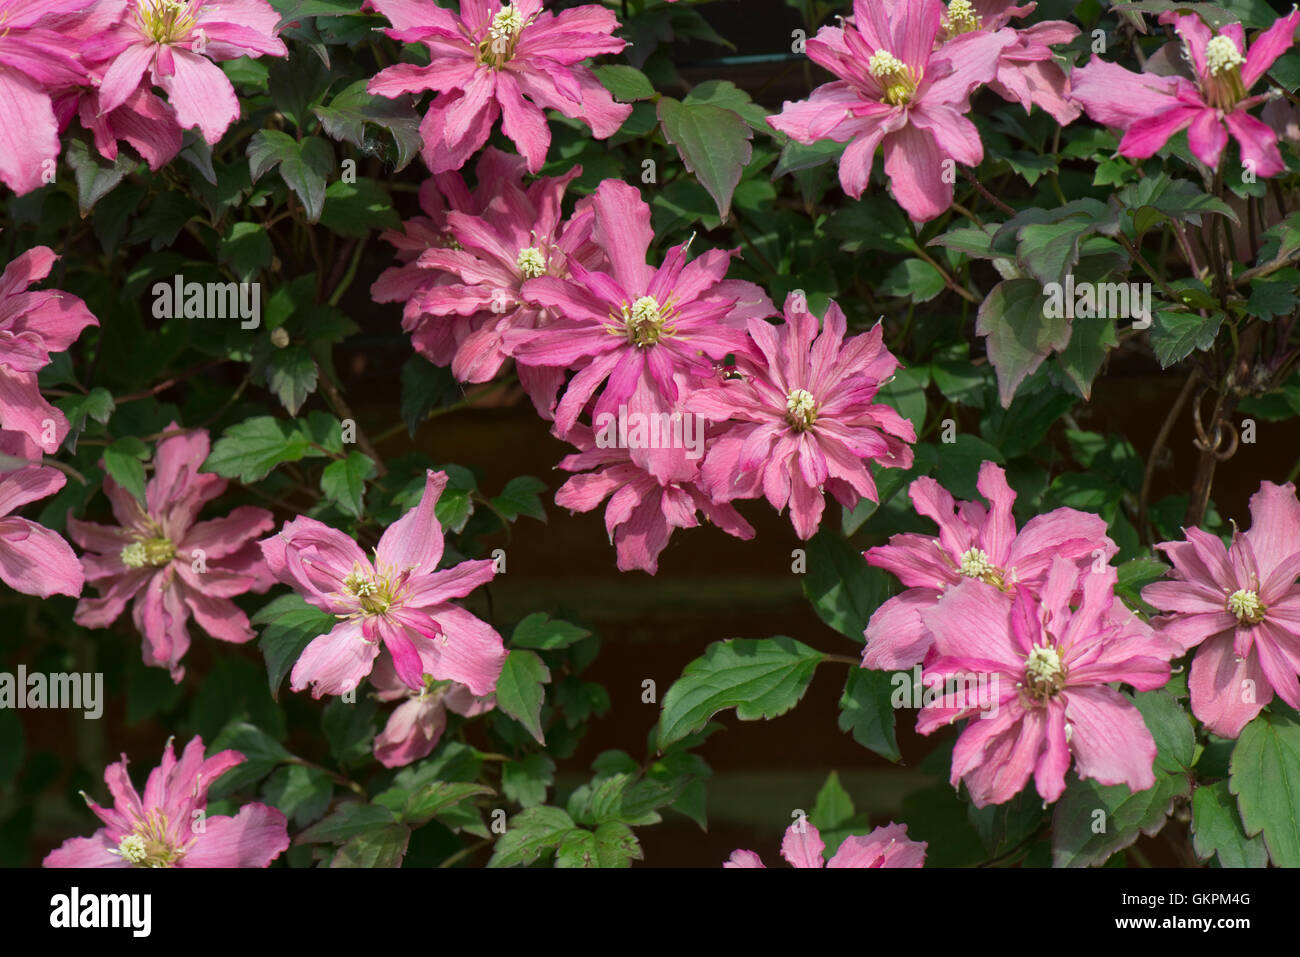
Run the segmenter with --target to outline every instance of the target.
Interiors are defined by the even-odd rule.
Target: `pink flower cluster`
[[[472,193],[458,174],[442,174],[420,194],[425,213],[385,237],[397,247],[402,264],[387,271],[371,290],[376,301],[404,301],[404,323],[418,352],[468,382],[486,381],[512,360],[521,382],[558,437],[578,447],[560,466],[576,474],[556,494],[559,505],[586,512],[609,498],[605,519],[621,568],[653,572],[674,528],[694,527],[701,515],[739,538],[754,534],[730,502],[763,496],[779,511],[788,507],[798,536],[813,536],[822,518],[825,490],[848,507],[877,494],[868,464],[909,468],[915,434],[912,424],[874,399],[899,364],[883,345],[881,328],[848,338],[845,316],[833,302],[820,324],[799,294],[788,298],[782,326],[767,321],[776,312],[766,293],[752,283],[725,278],[735,251],[709,250],[690,260],[687,243],[669,249],[658,267],[646,262],[654,238],[649,207],[633,186],[607,179],[564,220],[559,206],[569,178],[542,178],[524,187],[522,164],[488,149],[478,164],[478,185]]]
[[[287,56],[287,49],[276,35],[279,16],[266,0],[43,0],[0,0],[0,63],[0,94],[10,111],[0,135],[0,181],[21,195],[52,181],[53,165],[60,152],[60,134],[75,116],[93,136],[96,147],[107,159],[116,159],[120,140],[128,143],[156,170],[173,159],[182,147],[182,131],[196,127],[208,144],[216,144],[241,111],[232,83],[216,63],[245,56]]]
[[[957,680],[957,688],[980,688],[978,694],[941,695],[923,706],[917,728],[924,735],[959,720],[969,719],[955,746],[951,775],[954,786],[964,780],[976,806],[1004,803],[1023,789],[1031,777],[1045,802],[1060,798],[1071,763],[1078,775],[1106,785],[1127,784],[1134,792],[1154,785],[1155,742],[1134,705],[1110,685],[1120,681],[1142,691],[1164,686],[1180,646],[1147,625],[1115,596],[1116,570],[1107,563],[1117,550],[1099,517],[1064,507],[1034,518],[1018,531],[1012,513],[1015,498],[1000,467],[984,462],[977,487],[988,503],[958,502],[931,478],[917,479],[909,489],[915,508],[939,525],[939,538],[905,533],[866,553],[866,561],[894,573],[908,589],[882,605],[869,622],[863,666],[880,669],[908,668],[923,662],[927,680]]]

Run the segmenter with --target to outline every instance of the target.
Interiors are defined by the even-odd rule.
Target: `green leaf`
[[[344,697],[333,698],[321,713],[321,727],[329,746],[331,755],[343,766],[356,766],[372,760],[373,740],[376,734],[375,717],[377,706],[375,698],[370,695],[358,696],[355,703],[351,703]]]
[[[878,289],[879,295],[905,297],[916,303],[926,302],[938,296],[946,287],[945,279],[931,264],[919,259],[908,259],[899,263],[888,273]]]
[[[1167,368],[1178,362],[1194,351],[1209,349],[1213,344],[1224,317],[1220,311],[1203,318],[1196,313],[1167,310],[1157,310],[1150,334],[1152,346],[1162,367]]]
[[[555,762],[546,754],[536,753],[519,760],[506,762],[502,768],[502,789],[506,797],[526,808],[544,803],[548,788],[554,783]]]
[[[503,712],[519,721],[539,743],[545,744],[540,721],[540,711],[544,695],[542,686],[550,680],[550,672],[538,655],[531,651],[516,649],[509,652],[497,682],[496,695],[497,705]]]
[[[840,711],[838,722],[839,730],[850,732],[857,743],[891,761],[898,762],[901,758],[895,735],[896,714],[892,702],[895,679],[893,673],[856,668],[851,668],[839,704]]]
[[[1118,344],[1114,319],[1107,317],[1076,317],[1072,322],[1073,326],[1069,342],[1059,357],[1060,366],[1083,399],[1090,398],[1092,384],[1109,350]]]
[[[936,480],[953,495],[961,499],[972,500],[978,495],[977,485],[980,468],[985,460],[1005,465],[1005,458],[999,448],[979,437],[968,433],[957,433],[949,444],[941,442],[938,446],[938,463],[933,473]]]
[[[401,372],[401,398],[400,413],[410,435],[414,436],[418,427],[434,408],[447,404],[459,397],[461,393],[460,387],[448,368],[435,366],[416,353],[403,366]]]
[[[360,834],[376,831],[396,823],[393,813],[386,807],[376,804],[351,803],[342,806],[298,835],[295,840],[296,844],[315,843],[337,843]]]
[[[482,795],[490,795],[495,793],[491,788],[474,782],[458,782],[436,781],[425,785],[409,795],[400,811],[401,820],[406,823],[416,825],[424,823],[440,813],[457,805],[468,799]]]
[[[1252,837],[1261,834],[1273,864],[1279,867],[1300,867],[1300,716],[1276,707],[1273,711],[1263,713],[1244,728],[1233,751],[1230,767],[1230,791],[1237,796],[1245,833]]]
[[[809,820],[820,831],[827,831],[837,828],[854,816],[855,810],[852,798],[843,787],[836,771],[831,771],[817,795],[814,806],[809,815]]]
[[[83,219],[88,216],[96,204],[121,183],[124,177],[140,165],[140,160],[121,150],[112,166],[101,166],[84,141],[76,139],[68,139],[65,150],[65,159],[74,171],[79,212]]]
[[[330,868],[400,868],[407,850],[411,829],[403,825],[395,824],[361,833],[348,839],[340,848],[330,863]]]
[[[338,623],[334,616],[309,604],[296,592],[281,596],[264,606],[251,617],[251,624],[263,627],[258,645],[265,659],[269,688],[273,698],[277,698],[280,685],[305,648],[314,638],[329,632]]]
[[[262,789],[263,799],[293,820],[296,827],[303,828],[320,818],[327,809],[333,793],[333,781],[323,770],[292,764],[278,769],[268,778]]]
[[[550,618],[544,613],[539,612],[528,615],[516,626],[510,639],[510,646],[517,647],[550,650],[565,648],[589,636],[591,632],[565,621]]]
[[[250,281],[255,274],[271,264],[273,253],[271,242],[265,226],[259,223],[241,221],[233,224],[228,234],[221,239],[218,251],[218,261],[228,266],[241,281]]]
[[[329,184],[325,192],[325,204],[320,217],[320,224],[333,232],[346,236],[363,237],[372,230],[380,230],[400,227],[401,221],[386,190],[375,180],[363,178],[353,183],[338,181]]]
[[[1003,280],[993,288],[979,308],[976,333],[987,337],[988,357],[996,370],[1002,407],[1009,407],[1019,385],[1030,374],[1036,370],[1050,353],[1064,349],[1069,342],[1071,330],[1069,320],[1062,316],[1055,318],[1046,316],[1042,288],[1037,280],[1029,279]]]
[[[142,458],[148,457],[148,450],[140,438],[129,437],[118,440],[104,450],[104,468],[112,479],[120,486],[127,491],[141,504],[145,504],[146,486],[145,473]]]
[[[885,572],[867,564],[859,550],[834,531],[822,530],[808,541],[806,548],[807,570],[803,579],[803,591],[821,619],[829,626],[849,638],[862,643],[867,623],[873,613],[888,596],[888,577]]]
[[[595,832],[595,837],[598,866],[602,868],[620,868],[629,867],[632,860],[641,860],[644,856],[637,839],[630,828],[622,822],[611,821],[599,825]]]
[[[1248,314],[1266,319],[1287,315],[1291,313],[1300,300],[1294,293],[1294,286],[1288,282],[1276,282],[1258,281],[1251,284],[1251,293],[1246,307]]]
[[[652,82],[639,70],[627,64],[610,64],[595,67],[592,71],[614,98],[620,102],[626,103],[649,99],[654,96],[655,92]]]
[[[658,728],[658,746],[661,750],[704,727],[710,718],[723,709],[735,708],[739,720],[769,719],[785,713],[795,706],[806,691],[816,667],[825,658],[822,653],[788,637],[779,636],[766,639],[733,639],[711,644],[703,657],[692,660],[664,697]]]
[[[210,743],[207,750],[209,756],[231,748],[244,755],[245,761],[229,770],[214,782],[209,792],[209,798],[217,799],[240,789],[266,776],[278,765],[293,758],[290,753],[263,730],[245,721],[237,720],[228,724]]]
[[[1261,836],[1248,837],[1245,833],[1227,781],[1219,781],[1212,784],[1197,787],[1192,798],[1192,826],[1194,851],[1201,860],[1208,860],[1217,854],[1221,868],[1260,868],[1268,866],[1268,853]]]
[[[732,196],[744,170],[752,158],[752,127],[734,110],[707,103],[685,103],[666,96],[658,101],[658,114],[666,140],[677,149],[687,171],[693,173],[715,201],[720,217],[725,221],[729,215]]]
[[[202,469],[246,484],[262,480],[277,465],[302,459],[310,449],[308,439],[295,427],[295,423],[276,419],[269,416],[249,418],[227,429],[221,438],[215,443]]]
[[[354,517],[363,515],[365,484],[375,473],[375,463],[365,454],[353,450],[346,459],[332,462],[323,469],[321,480],[321,489],[327,499],[337,505],[343,512]]]
[[[575,823],[566,812],[558,808],[544,805],[529,808],[509,820],[506,832],[497,839],[488,868],[530,865],[545,850],[557,848],[565,836],[575,829]]]
[[[267,355],[265,373],[267,386],[291,415],[296,415],[306,398],[315,391],[318,377],[317,365],[305,345],[290,345],[283,348],[275,348]]]
[[[545,483],[531,476],[519,476],[510,480],[499,495],[491,500],[494,507],[505,516],[506,520],[513,521],[522,515],[546,522],[546,513],[539,494],[548,490]]]

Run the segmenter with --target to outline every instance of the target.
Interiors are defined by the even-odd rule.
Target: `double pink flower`
[[[550,108],[586,124],[598,140],[613,135],[631,113],[631,106],[617,103],[582,61],[597,54],[621,52],[626,42],[612,35],[619,23],[611,11],[592,3],[554,13],[544,10],[542,0],[462,0],[459,13],[438,6],[433,0],[367,0],[366,6],[383,14],[394,25],[384,32],[401,43],[422,42],[430,52],[428,66],[402,63],[384,69],[369,82],[369,92],[389,98],[431,90],[437,93],[420,126],[424,160],[433,173],[458,169],[485,144],[498,119],[533,173],[545,163],[551,137],[543,110]]]
[[[1277,133],[1247,111],[1268,99],[1267,95],[1250,96],[1250,91],[1291,44],[1300,21],[1300,11],[1294,11],[1258,35],[1248,51],[1241,23],[1228,24],[1215,34],[1195,13],[1179,14],[1169,11],[1160,16],[1161,23],[1171,23],[1182,40],[1191,72],[1191,76],[1136,74],[1096,58],[1072,74],[1072,95],[1096,121],[1125,130],[1118,152],[1138,160],[1153,156],[1174,135],[1186,128],[1191,152],[1211,169],[1217,169],[1230,135],[1240,144],[1242,159],[1258,176],[1271,177],[1286,169],[1277,146]]]
[[[107,768],[104,777],[115,805],[105,808],[86,798],[89,807],[105,825],[91,836],[70,838],[43,860],[44,868],[122,868],[126,867],[229,868],[264,868],[289,847],[286,818],[279,810],[260,803],[245,804],[234,816],[206,815],[208,789],[225,773],[246,760],[241,753],[228,749],[205,759],[202,738],[194,737],[177,760],[169,738],[159,766],[150,772],[143,796],[134,788],[127,771],[127,756]]]
[[[73,619],[84,628],[105,628],[117,619],[133,598],[133,621],[144,637],[143,657],[146,665],[167,667],[177,683],[185,675],[181,660],[190,645],[188,624],[191,618],[213,638],[239,644],[255,637],[245,613],[230,599],[248,592],[265,592],[272,582],[253,540],[274,525],[270,511],[250,506],[239,506],[223,518],[195,521],[205,504],[223,495],[228,483],[216,475],[199,472],[211,449],[207,431],[196,430],[172,435],[159,441],[154,459],[154,474],[147,485],[144,505],[107,475],[103,486],[118,526],[108,526],[68,517],[71,538],[88,553],[81,558],[87,581],[97,587],[100,598],[82,598]],[[173,422],[165,432],[179,430]]]
[[[794,868],[919,868],[923,866],[927,843],[907,839],[907,825],[892,824],[878,827],[866,836],[852,835],[846,838],[829,861],[824,859],[825,844],[817,828],[805,820],[793,824],[787,829],[782,844],[781,855]],[[723,866],[727,868],[765,868],[761,858],[753,851],[737,849]]]
[[[1294,486],[1265,482],[1250,500],[1251,528],[1244,533],[1234,530],[1231,546],[1226,549],[1221,539],[1197,528],[1185,529],[1185,540],[1157,545],[1174,564],[1168,580],[1149,584],[1142,592],[1143,600],[1168,614],[1154,620],[1162,635],[1178,644],[1185,651],[1196,648],[1188,682],[1193,713],[1214,733],[1234,739],[1275,695],[1294,708],[1300,708],[1300,586],[1300,507]]]
[[[971,91],[997,76],[1002,51],[1018,41],[1013,31],[977,31],[961,41],[935,48],[943,25],[944,7],[940,0],[897,0],[890,9],[885,3],[854,0],[854,15],[840,27],[824,27],[805,45],[810,58],[840,78],[817,88],[807,101],[787,102],[781,114],[768,118],[773,127],[804,144],[826,139],[849,143],[838,165],[840,182],[847,195],[859,198],[867,186],[877,147],[883,147],[885,171],[896,199],[914,221],[927,221],[940,215],[953,201],[954,164],[979,165],[984,151],[975,125],[966,117]]]
[[[437,569],[443,553],[443,532],[435,516],[435,505],[447,483],[447,473],[428,471],[421,503],[384,531],[371,561],[351,537],[308,516],[293,519],[277,534],[259,543],[273,577],[299,591],[307,602],[338,617],[339,624],[307,645],[291,672],[291,686],[296,692],[310,686],[314,697],[352,692],[372,670],[382,649],[389,654],[396,676],[406,687],[422,693],[432,681],[452,680],[467,686],[474,696],[493,692],[507,652],[497,631],[451,602],[494,578],[495,570],[492,560],[466,561],[452,568]]]

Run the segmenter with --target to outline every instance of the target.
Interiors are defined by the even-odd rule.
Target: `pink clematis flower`
[[[455,682],[436,682],[429,678],[421,690],[414,691],[398,678],[390,659],[386,656],[378,659],[369,677],[378,692],[379,700],[402,702],[390,715],[383,731],[373,741],[373,754],[383,766],[390,768],[401,767],[428,756],[437,745],[446,727],[446,715],[449,710],[468,718],[491,711],[495,706],[495,696],[476,697],[466,686]]]
[[[676,376],[684,374],[688,382],[713,376],[715,360],[751,349],[741,323],[750,318],[765,318],[774,312],[770,299],[753,283],[724,279],[733,251],[710,250],[688,264],[685,243],[671,249],[658,269],[646,264],[646,253],[653,239],[650,209],[633,186],[613,179],[602,182],[593,196],[593,240],[606,256],[613,272],[585,269],[575,258],[568,261],[570,280],[547,274],[524,282],[521,297],[561,317],[542,328],[510,330],[504,336],[505,347],[521,364],[577,369],[555,411],[556,432],[565,438],[593,394],[608,379],[594,407],[595,416],[617,415],[620,406],[636,403],[649,412],[672,414],[680,397]]]
[[[806,820],[792,824],[786,831],[780,853],[790,865],[797,868],[919,868],[923,866],[927,843],[907,839],[907,826],[893,823],[878,827],[866,836],[853,835],[846,838],[829,861],[824,860],[825,845],[817,828]],[[753,851],[736,849],[723,868],[765,868],[759,855]]]
[[[1099,516],[1064,507],[1033,517],[1018,533],[1012,509],[1017,495],[1007,484],[1004,470],[989,460],[981,464],[977,487],[989,505],[974,501],[959,502],[930,476],[918,478],[910,485],[909,494],[916,511],[937,523],[940,537],[911,533],[893,535],[888,545],[874,547],[863,553],[868,564],[890,571],[907,589],[883,603],[868,622],[862,667],[878,670],[906,669],[924,661],[933,641],[922,619],[949,588],[969,579],[1001,591],[1026,590],[1037,596],[1056,556],[1078,563],[1082,572],[1100,559],[1104,565],[1119,549],[1106,534],[1106,522]]]
[[[89,6],[92,0],[0,0],[0,100],[5,118],[0,125],[0,181],[20,195],[44,186],[60,151],[59,127],[50,93],[62,87],[79,85],[87,81],[84,68],[77,58],[78,41],[59,29],[58,18]]]
[[[198,735],[189,742],[178,761],[169,738],[160,766],[151,771],[142,797],[129,779],[126,756],[106,769],[104,777],[115,805],[105,809],[86,797],[89,806],[105,825],[91,836],[70,838],[45,858],[41,865],[50,868],[122,868],[126,867],[231,868],[265,868],[290,846],[286,819],[279,810],[260,803],[245,804],[235,816],[206,815],[207,791],[220,776],[246,760],[243,754],[229,749],[204,759],[204,744]]]
[[[291,688],[297,692],[310,685],[314,697],[351,691],[371,672],[382,647],[391,657],[397,677],[409,688],[423,692],[427,676],[464,683],[475,696],[492,693],[506,656],[500,635],[490,626],[449,601],[463,597],[495,576],[492,560],[466,561],[452,568],[436,569],[443,553],[443,532],[435,517],[435,505],[447,483],[447,473],[428,471],[421,503],[384,531],[371,561],[351,537],[316,520],[301,516],[259,544],[274,577],[298,591],[309,603],[340,618],[339,624],[307,645],[291,672]]]
[[[379,237],[395,247],[399,265],[386,269],[370,288],[374,302],[404,302],[404,328],[408,323],[418,331],[412,338],[417,351],[436,364],[449,366],[455,354],[455,341],[445,342],[442,337],[428,337],[418,334],[425,327],[419,323],[418,298],[435,285],[452,281],[445,271],[427,266],[421,258],[430,249],[455,248],[457,242],[451,233],[447,216],[454,211],[473,217],[481,215],[496,196],[503,181],[520,187],[525,173],[523,158],[489,147],[480,154],[475,169],[477,185],[471,190],[459,172],[440,173],[427,179],[420,186],[418,197],[423,214],[404,221],[400,230],[387,230]]]
[[[147,72],[149,83],[163,89],[182,129],[198,128],[208,144],[216,144],[240,114],[240,105],[230,80],[215,62],[245,57],[287,56],[287,48],[275,34],[280,15],[264,0],[125,0],[122,18],[114,28],[91,39],[82,50],[88,63],[100,65],[103,72],[98,94],[99,115],[110,114],[136,97]],[[157,109],[148,99],[137,101],[144,116]]]
[[[755,530],[728,504],[715,502],[697,485],[699,462],[688,457],[684,448],[658,449],[656,464],[666,476],[661,480],[633,460],[633,450],[620,446],[601,447],[589,427],[576,425],[567,438],[581,450],[560,460],[559,468],[576,473],[556,493],[555,503],[574,512],[590,512],[608,497],[604,520],[611,542],[616,545],[619,571],[639,569],[653,575],[657,572],[658,560],[674,529],[698,527],[697,513],[735,537],[749,541]]]
[[[976,127],[965,116],[973,88],[995,78],[1003,50],[1017,41],[1013,31],[977,32],[957,44],[935,50],[944,10],[941,0],[898,0],[890,12],[884,4],[854,0],[854,15],[840,27],[824,27],[806,45],[808,56],[841,79],[818,87],[807,101],[786,102],[781,114],[769,118],[770,125],[804,144],[826,139],[849,143],[838,165],[840,182],[847,195],[859,198],[866,188],[878,146],[883,146],[885,171],[896,199],[914,221],[927,221],[941,214],[953,201],[953,179],[946,174],[953,162],[974,166],[983,160],[983,149]]]
[[[763,319],[750,319],[747,331],[764,360],[752,374],[724,379],[715,387],[698,389],[685,401],[685,408],[716,422],[737,421],[712,444],[703,467],[703,480],[716,502],[763,495],[778,512],[789,503],[792,523],[800,539],[810,538],[818,529],[824,508],[823,487],[849,509],[863,497],[876,501],[878,491],[866,463],[874,461],[886,467],[909,468],[913,459],[914,427],[890,407],[874,401],[880,386],[890,378],[899,361],[883,346],[881,326],[845,341],[846,318],[833,301],[826,311],[822,331],[800,295],[787,298],[783,326],[775,327]]]
[[[1248,96],[1250,90],[1292,44],[1300,18],[1300,11],[1294,11],[1258,35],[1248,51],[1241,23],[1229,24],[1215,34],[1197,15],[1166,12],[1160,15],[1161,23],[1171,23],[1183,41],[1194,79],[1182,76],[1158,77],[1133,73],[1094,58],[1087,66],[1073,71],[1073,96],[1094,120],[1125,130],[1118,152],[1131,158],[1149,159],[1175,134],[1187,128],[1189,146],[1194,156],[1216,171],[1230,135],[1239,143],[1243,160],[1258,176],[1271,177],[1286,169],[1277,146],[1277,133],[1247,111],[1268,98],[1267,94]]]
[[[47,453],[53,453],[67,436],[70,426],[64,414],[46,401],[40,394],[36,373],[51,362],[51,353],[67,351],[87,326],[97,326],[98,322],[80,298],[57,290],[31,291],[27,287],[47,277],[58,257],[48,247],[40,246],[27,251],[8,264],[0,278],[0,427],[23,432]]]
[[[1141,597],[1155,608],[1172,613],[1152,620],[1162,635],[1178,643],[1184,651],[1197,647],[1188,680],[1193,713],[1215,734],[1234,739],[1275,695],[1294,708],[1300,708],[1300,588],[1300,507],[1294,486],[1264,482],[1250,500],[1251,528],[1242,534],[1234,530],[1231,547],[1226,549],[1219,538],[1196,528],[1184,530],[1186,540],[1157,544],[1175,565],[1168,579],[1144,587]]]
[[[603,254],[591,241],[593,218],[588,201],[580,202],[574,217],[564,220],[561,204],[567,184],[582,171],[576,166],[566,176],[539,178],[525,189],[515,181],[499,179],[491,202],[477,215],[450,209],[446,214],[447,230],[454,244],[426,249],[418,258],[419,269],[445,274],[448,281],[432,283],[411,298],[404,326],[423,355],[454,353],[450,368],[458,380],[477,384],[495,378],[509,357],[504,335],[511,330],[541,328],[554,319],[550,312],[520,297],[523,282],[541,276],[567,277],[570,258],[590,269],[605,266]],[[562,369],[516,363],[521,382],[542,414],[548,418],[565,375]]]
[[[81,599],[74,616],[75,623],[88,628],[105,628],[117,619],[133,597],[133,621],[144,637],[143,658],[147,665],[168,668],[175,683],[182,679],[185,669],[180,663],[190,644],[188,623],[191,618],[213,638],[239,644],[255,637],[245,613],[229,599],[248,592],[265,592],[272,583],[253,539],[274,525],[270,511],[241,505],[222,518],[195,522],[204,504],[223,495],[228,483],[217,476],[198,472],[211,450],[207,431],[194,430],[166,437],[158,443],[154,459],[154,475],[147,484],[144,506],[110,477],[104,478],[104,490],[119,526],[114,527],[68,518],[69,534],[88,553],[81,558],[87,582],[94,584],[102,597]],[[178,431],[174,422],[165,431]]]
[[[61,536],[36,522],[11,514],[23,505],[53,495],[65,485],[67,479],[58,469],[40,466],[41,450],[23,433],[0,429],[0,580],[21,593],[47,598],[56,593],[78,598],[83,586],[83,572],[74,552]]]
[[[923,735],[969,716],[954,749],[950,780],[955,787],[964,778],[975,807],[1004,803],[1022,790],[1033,775],[1037,791],[1046,802],[1056,801],[1065,789],[1065,775],[1073,760],[1077,774],[1103,785],[1125,784],[1134,792],[1154,786],[1155,742],[1136,706],[1109,685],[1122,681],[1139,690],[1153,690],[1167,683],[1177,646],[1157,635],[1131,611],[1124,620],[1114,614],[1116,570],[1108,565],[1103,572],[1083,571],[1070,559],[1055,557],[1037,599],[1026,589],[1017,589],[1013,597],[975,581],[965,581],[947,590],[941,600],[923,616],[935,644],[935,657],[925,665],[927,674],[964,679],[988,674],[996,707],[982,701],[978,707],[955,707],[942,700],[922,708],[916,728]]]
[[[514,4],[493,0],[462,0],[459,14],[438,6],[433,0],[367,0],[365,6],[383,14],[394,26],[384,32],[400,42],[423,42],[432,58],[428,66],[400,63],[379,72],[367,86],[370,93],[390,98],[431,90],[438,92],[421,122],[422,156],[433,173],[458,169],[486,142],[499,116],[505,133],[515,144],[532,173],[544,164],[551,138],[543,110],[550,108],[588,125],[598,140],[615,133],[631,113],[631,106],[617,103],[589,69],[579,64],[594,55],[621,52],[626,41],[610,35],[620,26],[612,11],[592,3],[554,13],[543,10],[542,0],[517,0]]]
[[[1080,34],[1079,28],[1065,21],[1043,21],[1023,29],[1008,27],[1011,19],[1029,16],[1038,5],[1033,2],[1018,7],[1012,0],[951,0],[941,22],[940,40],[952,44],[947,53],[954,59],[959,59],[960,39],[981,32],[1008,31],[1014,35],[1014,42],[1002,49],[995,77],[987,85],[1006,100],[1019,103],[1028,113],[1034,104],[1045,110],[1063,125],[1073,122],[1082,112],[1079,106],[1068,99],[1069,79],[1053,58],[1052,45],[1068,43]]]

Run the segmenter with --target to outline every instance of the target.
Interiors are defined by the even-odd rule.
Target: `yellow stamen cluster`
[[[175,43],[188,37],[196,23],[197,17],[192,0],[137,0],[137,21],[141,30],[156,43]]]
[[[363,613],[370,615],[384,615],[395,601],[391,585],[387,577],[382,575],[372,578],[366,575],[359,565],[354,565],[353,571],[344,579],[343,584],[346,590],[358,599],[358,603]]]
[[[664,338],[674,335],[674,330],[669,321],[673,313],[671,300],[661,305],[654,296],[646,295],[640,297],[630,304],[624,303],[621,308],[621,325],[619,317],[610,316],[616,324],[610,331],[626,335],[627,342],[640,348],[656,344]]]
[[[985,551],[977,547],[972,547],[962,554],[959,567],[960,575],[975,579],[1002,589],[1005,583],[1002,571],[991,560]]]
[[[805,389],[793,389],[787,396],[787,417],[795,431],[805,431],[813,425],[817,417],[818,405],[813,395]]]
[[[1035,646],[1026,658],[1024,688],[1031,697],[1039,701],[1044,701],[1054,696],[1065,686],[1066,670],[1055,647],[1049,646]]]
[[[1206,49],[1207,66],[1211,75],[1215,76],[1232,69],[1240,67],[1245,62],[1245,58],[1238,49],[1236,44],[1230,37],[1222,35],[1216,35],[1207,42]]]
[[[946,14],[943,18],[942,25],[945,32],[949,38],[965,33],[973,32],[981,28],[982,20],[975,12],[970,0],[953,0],[948,5]]]
[[[1255,590],[1239,589],[1227,598],[1226,608],[1240,621],[1249,624],[1256,624],[1264,619],[1266,610]]]
[[[477,61],[498,69],[513,56],[520,35],[526,24],[517,9],[512,4],[506,3],[494,16],[489,27],[488,36],[479,45]]]
[[[166,537],[156,537],[134,541],[123,548],[120,554],[123,564],[131,568],[141,568],[147,566],[160,567],[172,561],[176,553],[174,544]]]
[[[145,818],[136,820],[132,832],[122,838],[113,852],[133,866],[154,868],[171,867],[185,855],[189,845],[176,846],[168,832],[168,822],[166,817],[157,811],[151,811]]]
[[[895,106],[903,106],[909,103],[915,94],[921,76],[887,50],[881,49],[874,52],[870,58],[868,68],[872,76],[883,83],[885,101]]]
[[[545,274],[547,269],[546,257],[538,247],[528,247],[520,250],[516,263],[524,277],[529,279],[536,278]]]

